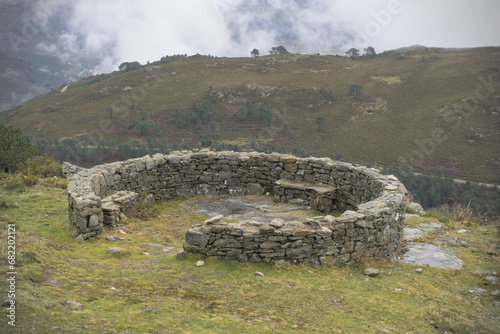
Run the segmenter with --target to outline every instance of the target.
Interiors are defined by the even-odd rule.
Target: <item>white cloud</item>
[[[40,0],[36,11],[40,21],[47,21],[47,17],[59,5],[73,6],[73,14],[69,19],[68,31],[61,31],[58,47],[61,53],[77,52],[83,47],[88,51],[99,54],[103,60],[100,68],[107,71],[115,69],[121,61],[154,61],[166,55],[199,53],[223,56],[249,56],[252,49],[257,47],[264,55],[271,47],[287,42],[289,48],[297,47],[307,52],[330,52],[343,54],[347,48],[374,46],[377,51],[394,49],[415,44],[448,47],[468,47],[490,45],[500,45],[500,21],[495,17],[500,11],[500,0],[467,1],[463,0],[252,0],[188,0],[184,1],[160,0]],[[40,46],[50,51],[51,46]]]

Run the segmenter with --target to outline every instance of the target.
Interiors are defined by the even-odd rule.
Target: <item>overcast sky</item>
[[[182,1],[162,0],[39,0],[38,5],[46,8],[55,3],[70,3],[74,8],[73,14],[68,19],[68,29],[61,33],[58,45],[40,45],[41,48],[56,50],[57,54],[84,49],[102,55],[102,70],[115,70],[118,63],[125,61],[152,62],[166,55],[181,54],[208,54],[220,56],[249,56],[253,48],[259,48],[261,55],[267,54],[271,47],[287,43],[286,48],[300,52],[344,54],[349,47],[362,49],[372,45],[379,52],[417,44],[433,47],[457,47],[500,46],[500,0],[269,0],[186,0]],[[34,6],[34,15],[44,15],[47,11]]]

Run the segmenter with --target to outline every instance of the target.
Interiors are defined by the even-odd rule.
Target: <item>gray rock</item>
[[[277,265],[285,265],[289,266],[293,264],[289,261],[282,259],[281,259],[279,260],[274,261],[274,264]]]
[[[108,254],[113,255],[121,254],[121,253],[125,252],[125,249],[118,247],[112,247],[107,250],[107,252]]]
[[[249,195],[261,195],[265,193],[265,190],[260,184],[256,183],[249,183],[247,186],[246,190],[246,194]]]
[[[425,237],[426,233],[425,233],[421,230],[417,228],[413,228],[407,227],[403,229],[403,240],[408,241],[413,241],[419,238]]]
[[[113,242],[119,239],[118,238],[117,236],[108,236],[107,235],[106,240]]]
[[[90,216],[88,227],[91,228],[93,228],[99,225],[99,217],[97,215],[94,215]]]
[[[500,290],[496,290],[492,292],[491,295],[496,296],[500,295]]]
[[[472,231],[465,229],[460,229],[455,232],[462,234],[469,233]]]
[[[450,250],[429,244],[416,242],[412,242],[408,244],[408,252],[404,254],[401,260],[402,262],[413,265],[428,265],[431,267],[436,267],[446,269],[462,269],[464,264],[462,260],[461,260]]]
[[[71,236],[72,238],[76,238],[80,235],[80,231],[79,229],[75,229],[72,233]]]
[[[474,287],[470,289],[469,288],[469,293],[475,293],[479,294],[484,293],[488,290],[478,287]]]
[[[498,276],[497,272],[493,271],[484,270],[478,269],[477,268],[474,272],[474,274],[483,275],[487,275]]]
[[[426,213],[422,206],[418,203],[413,202],[409,204],[408,207],[409,208],[414,211],[418,213],[417,214],[421,215],[425,215]]]
[[[199,247],[204,247],[208,244],[209,238],[210,237],[204,234],[200,231],[196,231],[196,230],[191,229],[186,233],[185,238],[187,243],[193,245],[195,245]]]
[[[452,245],[462,245],[459,241],[460,239],[453,237],[449,235],[440,235],[436,237],[435,241],[441,245],[443,246]]]
[[[246,190],[245,188],[240,186],[235,186],[237,187],[229,187],[228,190],[229,194],[233,196],[240,196],[244,195]]]
[[[269,225],[277,228],[282,227],[285,223],[284,219],[276,218],[272,220],[269,224]]]
[[[447,228],[443,225],[435,222],[430,222],[432,223],[423,223],[416,226],[425,232],[432,232],[439,229],[445,229]]]
[[[312,249],[312,245],[305,245],[307,246],[303,246],[295,248],[290,248],[286,250],[286,256],[289,258],[294,259],[305,258],[309,257]]]
[[[370,268],[368,268],[364,270],[364,275],[371,277],[374,277],[379,275],[383,272],[378,269]]]
[[[161,248],[164,253],[170,253],[174,252],[176,248],[175,246],[171,246],[159,244],[153,243],[147,243],[146,245],[157,248]]]
[[[209,219],[205,220],[205,224],[209,224],[208,225],[220,222],[224,217],[223,215],[219,215],[215,216]]]
[[[498,282],[499,281],[498,277],[491,275],[489,275],[484,278],[484,283],[487,284],[494,284]]]

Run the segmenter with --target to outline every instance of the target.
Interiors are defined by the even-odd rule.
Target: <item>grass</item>
[[[203,222],[205,217],[191,214],[181,200],[158,203],[153,206],[159,214],[146,220],[130,219],[121,227],[127,234],[109,230],[91,241],[80,242],[70,238],[71,228],[68,223],[66,190],[48,185],[36,185],[21,192],[0,189],[1,199],[13,205],[0,206],[0,226],[16,224],[17,277],[16,298],[16,328],[7,327],[5,315],[0,323],[0,332],[19,333],[292,333],[430,333],[442,332],[463,333],[494,333],[500,321],[495,302],[499,299],[490,295],[499,285],[482,285],[482,277],[472,274],[476,268],[500,271],[499,237],[492,227],[467,226],[473,233],[459,236],[470,242],[472,246],[453,249],[466,265],[463,270],[445,270],[423,267],[423,274],[416,273],[416,266],[378,262],[335,267],[285,266],[233,262],[207,258],[203,267],[195,267],[194,263],[202,258],[191,255],[181,260],[146,244],[157,243],[181,248],[185,231],[193,224]],[[386,273],[372,279],[365,277],[362,272],[367,266],[382,269]],[[2,267],[6,267],[6,230],[0,232]],[[107,248],[120,246],[127,251],[118,257],[107,254]],[[476,285],[488,289],[488,294],[474,295],[467,291]],[[437,219],[412,217],[411,225]],[[461,222],[453,222],[447,231],[453,235]],[[117,235],[121,238],[114,243],[104,240],[107,235]],[[4,297],[7,285],[2,278],[0,288]],[[71,305],[67,301],[76,301],[83,306]],[[254,275],[256,271],[263,272],[263,277]]]
[[[399,158],[409,159],[421,156],[413,165],[419,171],[439,168],[456,177],[498,183],[498,143],[500,139],[498,128],[498,89],[482,101],[476,99],[468,104],[479,107],[465,119],[447,115],[446,111],[465,109],[464,100],[475,97],[476,90],[481,84],[477,77],[499,82],[498,48],[455,49],[420,49],[396,51],[389,55],[370,60],[353,61],[345,57],[302,55],[275,55],[252,58],[179,57],[169,62],[157,62],[126,73],[115,73],[100,81],[93,77],[69,85],[65,93],[55,90],[0,115],[0,122],[19,127],[38,140],[69,137],[77,139],[100,138],[126,140],[133,137],[145,143],[146,138],[132,130],[140,110],[151,113],[151,124],[158,122],[162,126],[157,138],[198,147],[208,132],[208,123],[200,127],[178,128],[172,121],[175,108],[189,114],[193,103],[212,101],[214,117],[219,126],[219,141],[245,143],[247,149],[252,140],[260,144],[279,145],[289,151],[298,146],[317,156],[340,156],[347,161],[378,166],[396,166]],[[237,111],[247,100],[257,105],[264,103],[275,115],[270,127],[264,127],[261,120],[256,117],[245,122],[237,121]],[[356,102],[347,96],[349,86],[356,83],[364,87],[364,99]],[[326,125],[320,134],[315,121],[320,116],[326,118]],[[106,110],[111,104],[120,109],[111,120]],[[320,92],[322,88],[333,93],[334,98],[331,102]],[[429,135],[436,129],[440,130],[438,138],[429,144]],[[283,134],[281,126],[288,123],[289,131]],[[135,103],[136,109],[128,109],[131,102]]]

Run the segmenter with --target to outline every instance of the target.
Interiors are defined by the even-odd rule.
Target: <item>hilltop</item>
[[[439,168],[456,177],[498,183],[500,129],[499,125],[500,97],[497,84],[500,80],[500,48],[450,49],[412,47],[385,53],[373,59],[362,57],[355,60],[346,57],[292,54],[244,58],[218,58],[207,56],[172,56],[127,72],[122,71],[87,78],[59,88],[0,115],[0,123],[19,127],[37,141],[61,143],[65,137],[73,143],[87,139],[85,149],[102,144],[102,139],[114,139],[115,143],[154,143],[162,141],[195,148],[204,145],[225,143],[245,148],[264,147],[289,151],[300,148],[311,154],[373,165],[406,168],[410,166],[419,171]],[[363,97],[357,100],[347,94],[354,83],[363,87]],[[89,156],[86,163],[93,163]],[[322,116],[324,123],[318,121]]]

